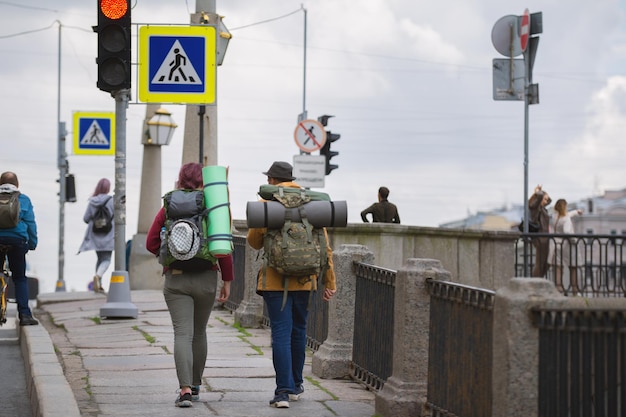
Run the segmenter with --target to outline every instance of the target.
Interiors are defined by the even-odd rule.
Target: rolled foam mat
[[[205,204],[208,210],[208,224],[207,233],[209,241],[209,252],[216,257],[222,257],[231,254],[233,250],[231,222],[231,216],[227,176],[227,171],[226,167],[220,166],[205,166],[202,170]]]
[[[285,210],[291,210],[291,216],[293,221],[300,221],[300,214],[298,208],[286,209],[280,202],[274,201],[258,201],[256,202],[248,202],[246,210],[247,224],[249,228],[261,228],[266,227],[270,229],[278,229],[282,227],[285,222]],[[347,224],[347,201],[311,201],[303,205],[307,218],[313,227],[345,227]]]

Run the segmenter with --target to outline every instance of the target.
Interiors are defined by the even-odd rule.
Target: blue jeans
[[[15,238],[1,238],[0,244],[12,245],[7,254],[8,263],[15,290],[16,301],[18,309],[19,317],[32,315],[29,305],[29,295],[27,278],[25,274],[26,270],[26,264],[25,257],[28,250],[28,245],[23,240]]]
[[[296,387],[303,384],[303,369],[305,360],[306,338],[306,331],[309,297],[309,291],[289,291],[284,309],[281,311],[283,300],[283,291],[263,291],[263,296],[270,319],[273,363],[276,375],[276,385],[275,394],[286,393],[296,393]]]

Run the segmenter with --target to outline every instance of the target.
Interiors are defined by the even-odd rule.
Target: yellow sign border
[[[198,104],[214,104],[216,100],[216,49],[217,45],[216,28],[210,25],[188,26],[149,26],[140,26],[139,31],[138,89],[138,98],[140,102],[153,103]],[[149,38],[152,36],[193,37],[204,37],[206,47],[205,54],[206,58],[204,80],[204,93],[170,93],[158,92],[154,93],[149,91]]]
[[[116,128],[115,117],[115,112],[73,112],[73,155],[115,155],[115,132]],[[110,149],[81,149],[79,145],[80,143],[80,129],[79,124],[81,119],[109,119],[111,124],[111,129],[109,141]]]

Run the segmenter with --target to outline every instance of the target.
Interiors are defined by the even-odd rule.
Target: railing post
[[[423,408],[426,402],[428,371],[429,330],[430,310],[430,297],[426,282],[427,278],[450,281],[450,273],[444,270],[440,261],[432,259],[413,259],[407,260],[404,266],[397,273],[395,291],[393,367],[392,377],[388,378],[382,390],[375,396],[375,412],[384,417],[398,417],[421,416]]]
[[[262,263],[257,251],[253,249],[246,243],[245,248],[245,272],[244,277],[235,277],[236,280],[244,279],[244,294],[243,299],[235,311],[235,321],[245,328],[257,328],[261,325],[263,317],[263,298],[256,294],[257,282],[258,273],[261,267]]]
[[[532,417],[538,415],[539,332],[532,322],[529,311],[533,306],[546,304],[547,299],[554,305],[568,301],[556,289],[552,282],[542,278],[512,278],[507,285],[496,291],[496,300],[494,306],[493,341],[492,416],[525,416]]]
[[[353,264],[357,262],[373,264],[375,255],[365,246],[353,244],[342,244],[338,250],[334,252],[333,257],[334,268],[338,289],[333,299],[329,302],[328,317],[329,322],[327,338],[312,357],[312,371],[317,377],[329,379],[346,377],[350,375],[350,364],[352,357],[354,326],[356,283],[356,277]],[[321,285],[319,291],[323,291]]]

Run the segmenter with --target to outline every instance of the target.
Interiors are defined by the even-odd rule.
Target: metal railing
[[[538,371],[539,391],[539,417],[584,417],[588,416],[609,417],[626,416],[626,311],[613,309],[589,310],[535,308],[532,313],[535,324],[539,329],[539,367]]]
[[[626,236],[607,235],[571,234],[544,234],[532,233],[525,235],[521,235],[515,244],[516,258],[514,269],[515,276],[524,276],[524,245],[526,244],[527,263],[529,267],[527,276],[531,275],[535,262],[540,240],[544,242],[544,247],[548,247],[548,269],[544,277],[554,282],[557,289],[567,295],[582,295],[590,297],[626,297]]]
[[[393,349],[394,313],[396,271],[367,264],[355,262],[356,288],[353,344],[351,376],[373,390],[380,390],[393,371]]]
[[[430,311],[427,406],[433,417],[453,416],[490,416],[492,403],[492,374],[493,308],[496,294],[492,291],[450,282],[427,279],[430,290]]]
[[[245,268],[246,256],[245,252],[246,248],[246,238],[242,236],[233,236],[234,249],[233,252],[234,281],[231,283],[229,299],[224,303],[224,307],[231,311],[235,311],[243,300],[245,287]]]

